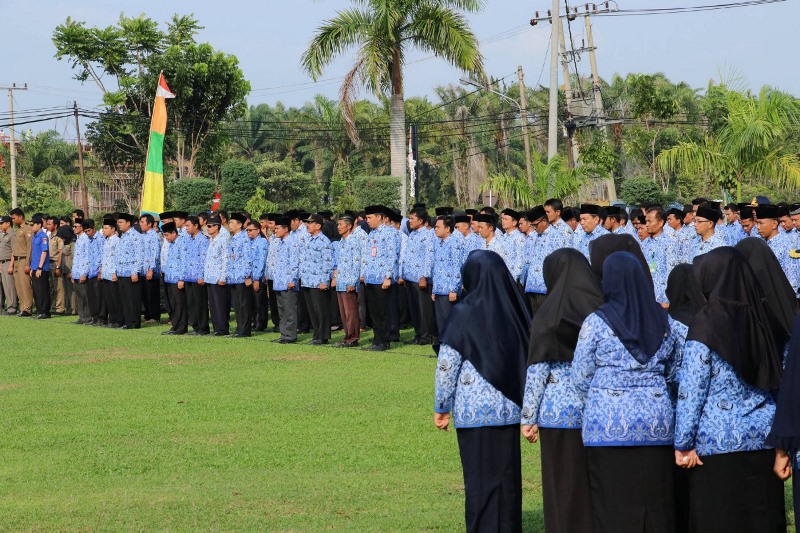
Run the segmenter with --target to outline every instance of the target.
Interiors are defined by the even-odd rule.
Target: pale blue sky
[[[223,2],[77,0],[1,0],[0,5],[3,45],[0,55],[0,86],[27,82],[32,90],[16,93],[16,109],[30,109],[66,105],[76,99],[82,107],[98,106],[100,99],[94,84],[76,82],[68,63],[53,58],[52,30],[69,16],[92,25],[114,24],[122,10],[131,16],[142,12],[162,22],[175,13],[194,13],[205,27],[198,39],[212,44],[215,48],[236,55],[253,90],[248,100],[250,104],[283,102],[288,105],[301,105],[318,93],[337,98],[340,77],[346,72],[354,55],[350,52],[326,70],[321,83],[311,84],[299,65],[299,58],[317,25],[349,4],[343,0],[230,0]],[[789,0],[784,3],[712,12],[646,17],[595,17],[593,25],[601,77],[609,78],[615,73],[663,71],[673,81],[683,80],[698,88],[704,88],[710,79],[718,79],[719,73],[735,71],[754,90],[767,83],[800,96],[800,75],[797,57],[797,21],[800,17],[800,0]],[[498,78],[514,72],[519,63],[524,67],[528,85],[549,83],[548,67],[542,72],[551,25],[545,23],[533,28],[526,25],[536,9],[545,12],[552,2],[548,0],[517,1],[489,0],[483,12],[468,17],[481,42],[487,71]],[[428,95],[435,101],[434,86],[458,82],[460,73],[439,59],[427,59],[423,52],[412,52],[405,72],[406,96]],[[619,0],[621,8],[671,7],[715,3],[708,0]],[[36,130],[54,127],[71,138],[75,133],[65,120],[31,126]],[[583,34],[580,18],[573,27],[576,40]],[[7,100],[4,94],[0,95],[0,112],[7,112]],[[588,56],[578,65],[584,74],[589,72]]]

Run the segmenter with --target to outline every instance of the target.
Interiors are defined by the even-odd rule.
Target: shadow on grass
[[[523,529],[523,533],[545,533],[543,510],[541,508],[533,511],[524,510],[522,514]]]

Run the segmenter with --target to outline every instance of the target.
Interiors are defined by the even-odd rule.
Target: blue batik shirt
[[[228,246],[230,239],[226,234],[220,231],[215,238],[210,238],[206,252],[203,276],[204,282],[210,284],[216,284],[220,281],[227,282],[228,255],[229,256]]]
[[[336,273],[336,292],[346,292],[348,287],[354,287],[358,292],[360,283],[359,283],[361,260],[361,256],[363,249],[363,244],[356,236],[352,233],[339,241],[335,251]]]
[[[241,230],[229,240],[228,247],[226,282],[231,285],[240,284],[244,284],[246,279],[251,277],[253,269],[250,241],[244,230]]]
[[[279,239],[277,245],[275,268],[272,273],[273,275],[273,290],[278,291],[284,291],[289,290],[288,286],[290,282],[295,284],[294,291],[299,291],[299,271],[300,257],[303,245],[299,239],[293,234],[289,234],[285,239]]]
[[[655,297],[656,301],[660,303],[668,303],[668,299],[665,293],[669,275],[671,271],[670,258],[674,255],[673,250],[674,240],[669,237],[662,231],[658,236],[651,236],[641,242],[641,247],[646,260],[653,280]]]
[[[518,281],[523,271],[524,261],[523,250],[527,236],[516,228],[510,232],[497,237],[501,238],[506,251],[506,264],[514,279]]]
[[[559,233],[553,226],[549,226],[540,234],[534,231],[528,236],[525,249],[523,253],[526,259],[526,263],[524,271],[525,281],[525,293],[546,294],[547,290],[543,276],[543,264],[546,258],[554,251],[560,248],[564,247],[563,234]]]
[[[765,440],[770,430],[775,412],[775,400],[771,393],[752,386],[743,381],[726,361],[701,342],[691,340],[686,342],[682,360],[681,377],[677,404],[675,448],[683,451],[695,449],[700,456],[704,456],[766,449]]]
[[[781,229],[776,236],[765,241],[776,257],[782,269],[793,289],[796,296],[800,280],[800,259],[791,258],[790,254],[795,248],[791,234],[786,233]]]
[[[300,256],[299,273],[302,287],[311,288],[318,288],[320,284],[330,285],[331,280],[334,267],[333,248],[329,239],[320,232],[315,235],[308,234]]]
[[[184,236],[180,236],[171,243],[167,242],[167,254],[166,259],[162,264],[162,271],[164,278],[164,282],[168,284],[176,284],[180,281],[187,281],[185,278],[185,268],[188,242],[192,238],[187,234]]]
[[[132,228],[122,234],[117,249],[117,277],[131,277],[142,273],[143,265],[143,244],[141,234]]]
[[[558,361],[546,361],[533,364],[528,367],[521,417],[521,425],[536,425],[547,428],[574,429],[580,429],[582,422],[583,400],[572,385],[571,370],[571,363]]]
[[[112,236],[105,239],[101,268],[101,279],[108,281],[112,281],[113,277],[117,272],[116,255],[120,238],[115,232]]]
[[[73,265],[71,273],[72,279],[77,280],[84,276],[88,278],[90,269],[89,266],[89,257],[90,251],[89,247],[91,239],[89,237],[86,233],[83,233],[77,237],[73,253]]]
[[[553,228],[562,236],[563,242],[568,243],[573,242],[574,234],[575,233],[569,225],[564,220],[559,217],[556,222],[557,223],[552,224]]]
[[[668,385],[676,379],[676,352],[678,348],[679,336],[669,319],[670,330],[655,355],[642,365],[627,350],[611,328],[595,312],[583,322],[572,365],[572,381],[578,395],[584,402],[582,434],[585,446],[672,446],[674,436],[674,410]]]
[[[469,235],[465,239],[464,245],[465,247],[464,254],[465,260],[469,253],[475,250],[483,249],[485,241],[479,234],[470,231]]]
[[[366,284],[381,285],[388,277],[392,283],[396,282],[395,272],[398,261],[398,244],[392,229],[382,225],[368,233],[362,254],[361,276]]]
[[[160,248],[161,244],[158,232],[154,229],[152,229],[141,235],[143,244],[143,260],[142,273],[145,274],[151,269],[155,275],[160,274]]]
[[[277,254],[281,239],[274,235],[272,235],[268,238],[269,244],[266,261],[265,277],[269,280],[273,280],[273,273],[277,256]]]
[[[434,249],[433,280],[432,289],[433,295],[448,295],[452,293],[460,294],[462,282],[461,277],[461,268],[463,261],[464,248],[463,250],[464,239],[454,234],[452,234],[445,239],[441,239],[437,237]]]
[[[99,276],[99,272],[102,260],[103,247],[105,242],[105,237],[100,232],[96,232],[94,237],[89,239],[89,279],[95,278]]]
[[[42,271],[49,272],[50,268],[49,265],[50,261],[49,250],[49,239],[46,232],[43,229],[33,235],[31,242],[31,249],[30,268],[35,271],[39,266],[41,259],[41,255],[44,251],[46,255]]]
[[[602,225],[598,224],[591,233],[587,233],[584,231],[576,231],[574,234],[573,247],[582,253],[588,261],[590,258],[590,243],[594,240],[601,236],[609,234],[609,232]]]
[[[251,276],[253,281],[261,281],[265,278],[266,264],[269,248],[269,241],[260,235],[256,238],[250,239],[251,253],[251,257],[253,268]]]
[[[720,247],[726,246],[725,237],[715,227],[715,231],[708,240],[704,241],[700,238],[694,241],[693,246],[694,246],[693,250],[692,259],[696,258],[697,256],[702,255]]]
[[[459,352],[446,344],[442,344],[439,351],[436,371],[434,411],[438,413],[452,413],[455,428],[468,428],[515,425],[520,423],[520,407],[506,397],[485,380],[468,360],[464,360]]]
[[[209,244],[209,238],[200,231],[193,237],[188,234],[179,236],[177,240],[182,241],[185,250],[184,261],[183,274],[185,282],[196,283],[198,279],[203,278],[207,251]],[[162,253],[162,263],[167,260]]]
[[[407,281],[414,283],[418,283],[421,278],[431,278],[433,265],[434,244],[437,239],[434,230],[423,226],[409,234],[405,248],[402,256],[400,277]]]
[[[502,257],[505,263],[507,263],[506,258],[507,252],[503,241],[499,236],[495,234],[493,238],[487,241],[484,238],[483,249],[493,251]]]
[[[726,225],[726,230],[725,234],[726,240],[728,246],[734,246],[743,239],[748,236],[741,224],[738,220]]]

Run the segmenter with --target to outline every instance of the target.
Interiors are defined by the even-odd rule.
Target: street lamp
[[[460,78],[459,80],[461,84],[475,87],[479,89],[485,90],[494,94],[510,102],[517,107],[517,109],[521,115],[522,111],[520,104],[517,101],[510,97],[502,93],[491,88],[491,86],[483,85],[476,81],[466,78]]]

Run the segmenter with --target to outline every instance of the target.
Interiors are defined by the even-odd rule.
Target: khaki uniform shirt
[[[32,227],[26,224],[26,225],[16,229],[12,243],[12,255],[25,258],[18,261],[24,267],[30,265],[30,258],[33,233]]]
[[[49,239],[49,254],[50,260],[54,267],[61,265],[62,253],[64,245],[63,243],[63,239],[59,237],[54,234]]]
[[[13,228],[10,228],[8,232],[4,232],[0,231],[0,262],[10,261],[12,256],[12,245],[14,237],[15,231]]]

